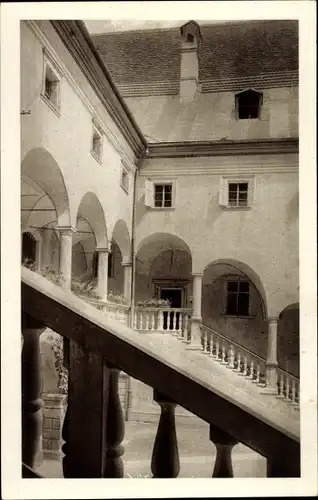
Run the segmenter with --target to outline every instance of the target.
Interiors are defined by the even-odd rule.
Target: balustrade
[[[67,361],[69,367],[68,386],[68,403],[62,433],[64,444],[63,472],[65,478],[120,478],[124,475],[122,457],[124,449],[121,443],[124,437],[124,420],[118,390],[118,376],[121,369],[147,383],[160,386],[167,379],[166,390],[179,399],[174,400],[155,389],[154,396],[160,407],[161,413],[153,450],[151,465],[153,477],[170,478],[178,476],[180,467],[175,421],[175,408],[178,400],[210,424],[210,439],[216,445],[217,454],[212,477],[233,477],[231,453],[238,440],[210,422],[222,422],[230,429],[235,427],[235,435],[242,436],[242,441],[251,440],[255,449],[268,458],[268,477],[299,477],[299,442],[251,414],[216,393],[157,359],[154,353],[149,354],[128,343],[130,338],[122,339],[114,333],[109,334],[107,328],[97,324],[100,320],[100,314],[95,309],[81,317],[81,300],[74,296],[71,309],[65,308],[66,292],[56,291],[57,298],[48,296],[27,285],[23,298],[28,311],[32,309],[32,297],[40,297],[40,302],[34,306],[35,314],[50,320],[47,325],[70,340]],[[33,469],[41,435],[40,364],[39,338],[45,327],[42,323],[23,313],[22,329],[23,333],[22,364],[22,462]],[[203,352],[227,364],[229,368],[256,380],[260,378],[263,368],[261,359],[212,331],[206,330],[203,340]],[[285,372],[279,370],[279,395],[293,404],[299,402],[299,391],[298,380]],[[188,315],[182,310],[169,310],[173,315],[172,328],[184,331]],[[142,318],[151,330],[159,325],[162,311],[157,309],[157,317],[150,315]],[[57,301],[62,293],[62,305]],[[155,365],[153,372],[148,368]],[[178,323],[176,312],[180,314]]]
[[[134,329],[141,331],[155,331],[162,332],[166,331],[186,342],[188,342],[188,330],[190,310],[186,309],[158,308],[150,308],[140,307],[134,309],[134,318],[133,323]]]

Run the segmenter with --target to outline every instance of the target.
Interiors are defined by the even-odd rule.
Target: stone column
[[[103,300],[107,300],[108,286],[108,256],[110,252],[110,248],[97,248],[95,252],[98,252],[98,260],[97,283],[97,292],[99,297]]]
[[[70,226],[65,227],[58,227],[57,229],[60,234],[60,240],[59,263],[59,272],[63,277],[61,284],[62,288],[66,290],[71,290],[72,264],[72,251],[73,235],[76,231],[76,229]]]
[[[277,390],[277,338],[278,322],[278,318],[268,318],[268,344],[267,348],[266,369],[266,388],[270,391],[276,392]]]
[[[193,314],[191,320],[191,341],[187,348],[193,350],[202,350],[201,337],[201,329],[200,327],[202,319],[201,314],[202,285],[202,273],[193,273]]]
[[[52,230],[48,228],[45,228],[41,230],[42,241],[41,262],[42,269],[50,266],[52,262],[51,261],[51,248]]]
[[[132,266],[131,262],[122,262],[122,266],[124,267],[124,285],[123,290],[124,296],[128,301],[130,304],[131,300],[131,286],[132,270]]]

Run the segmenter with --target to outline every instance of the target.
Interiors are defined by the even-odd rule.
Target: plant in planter
[[[110,291],[109,290],[107,297],[108,301],[113,302],[119,304],[128,305],[128,302],[126,298],[121,294],[116,294]]]
[[[22,262],[22,265],[27,268],[33,271],[37,270],[36,269],[36,265],[34,261],[30,259],[26,258],[24,258]]]
[[[55,357],[55,367],[57,371],[58,375],[58,386],[60,394],[67,395],[68,389],[68,373],[67,369],[63,366],[63,338],[60,336],[49,336],[48,339],[53,350]]]
[[[71,289],[73,293],[81,295],[85,295],[88,297],[94,298],[98,298],[97,289],[97,281],[96,279],[92,279],[87,281],[73,280],[71,285]]]
[[[151,300],[139,301],[137,303],[137,307],[157,308],[167,308],[171,306],[171,304],[169,300],[167,299],[149,299]]]

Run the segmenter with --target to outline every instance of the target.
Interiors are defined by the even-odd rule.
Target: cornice
[[[125,139],[133,151],[136,157],[141,157],[147,147],[147,143],[135,121],[115,86],[105,66],[95,48],[88,32],[82,22],[70,20],[64,21],[56,21],[52,20],[51,23],[54,28],[80,68]]]
[[[271,139],[257,140],[235,141],[224,140],[218,141],[169,142],[153,143],[149,144],[147,158],[178,158],[193,157],[216,156],[226,156],[274,154],[287,154],[298,153],[298,138],[288,138],[284,139]]]

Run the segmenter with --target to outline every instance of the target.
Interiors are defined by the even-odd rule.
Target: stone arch
[[[23,227],[27,227],[30,215],[36,211],[40,214],[51,213],[56,213],[56,221],[59,226],[70,226],[71,222],[70,215],[69,196],[65,181],[59,165],[51,154],[43,148],[32,148],[25,156],[22,162],[21,168],[22,176],[22,221]],[[45,218],[41,216],[42,225]],[[49,223],[46,219],[44,223]]]
[[[77,226],[81,223],[82,229],[79,230],[78,235],[75,240],[77,242],[92,236],[93,232],[96,242],[97,248],[108,248],[108,243],[106,219],[104,211],[100,201],[96,194],[92,192],[86,192],[79,203],[77,211]]]
[[[299,343],[299,330],[300,326],[299,321],[299,303],[292,303],[282,309],[279,315],[278,323],[277,344],[277,354],[278,366],[295,376],[299,377],[299,352],[300,348]]]
[[[168,298],[174,307],[188,307],[188,303],[192,294],[192,256],[191,251],[187,243],[177,235],[169,233],[153,233],[140,242],[136,256],[136,276],[135,297],[137,301],[155,298]],[[175,305],[178,303],[182,305]]]
[[[260,279],[253,269],[241,262],[233,259],[218,259],[209,263],[204,269],[202,280],[202,321],[216,331],[249,350],[262,357],[266,357],[267,347],[267,309],[265,289]]]
[[[264,286],[258,274],[248,265],[242,262],[235,259],[229,258],[215,260],[207,264],[204,269],[204,274],[210,267],[219,265],[222,266],[227,266],[229,269],[229,273],[231,272],[230,269],[232,269],[239,274],[245,275],[249,280],[255,287],[259,293],[262,300],[262,310],[264,319],[268,316],[267,298],[267,294]]]
[[[131,241],[129,231],[126,223],[123,219],[119,219],[115,224],[112,234],[112,238],[117,244],[120,250],[122,256],[122,260],[128,262],[131,258]]]

